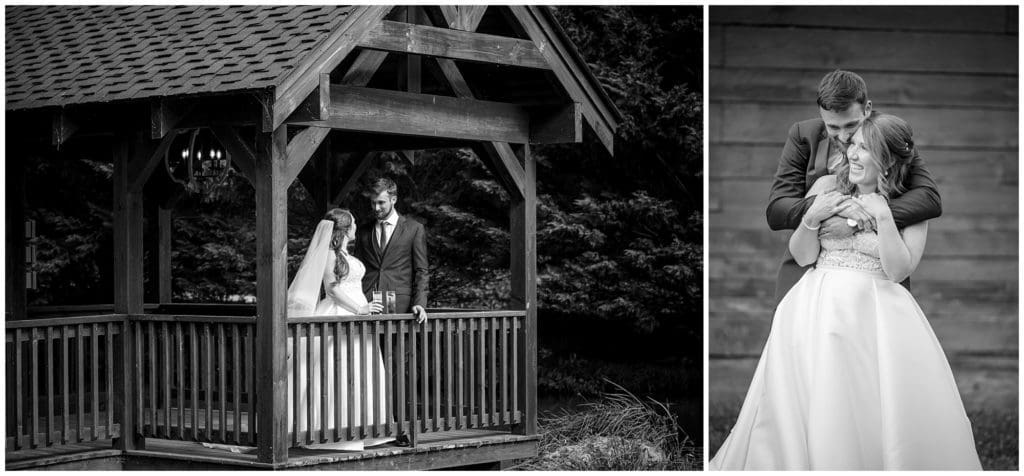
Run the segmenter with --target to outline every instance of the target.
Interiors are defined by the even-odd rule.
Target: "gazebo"
[[[619,113],[546,7],[522,6],[42,6],[6,7],[7,46],[6,247],[7,469],[143,467],[158,459],[162,467],[209,468],[421,469],[496,463],[536,455],[536,167],[530,144],[576,143],[595,138],[611,154]],[[505,309],[485,311],[434,310],[424,326],[406,314],[290,318],[286,315],[288,187],[297,179],[323,210],[344,200],[381,151],[395,151],[414,161],[415,151],[438,148],[470,148],[510,194],[511,300]],[[112,307],[59,306],[31,312],[26,303],[24,163],[40,147],[67,154],[76,141],[85,140],[113,162],[114,297]],[[184,189],[173,184],[169,158],[184,138],[200,132],[214,138],[229,165],[248,180],[256,193],[257,287],[255,306],[178,304],[171,302],[171,214]],[[326,341],[369,337],[385,358],[386,404],[351,401],[377,369],[362,371],[363,382],[330,378],[327,364],[300,371],[308,363],[334,361],[334,370],[355,365],[351,355],[329,354]],[[143,302],[143,199],[159,203],[158,303]],[[409,444],[345,453],[315,450],[316,444],[390,436]],[[350,425],[343,426],[339,410],[330,422],[328,407],[339,408],[346,398]],[[367,425],[367,404],[388,419]],[[236,446],[235,453],[200,443]],[[297,346],[301,338],[324,345]],[[299,399],[300,379],[310,391]]]

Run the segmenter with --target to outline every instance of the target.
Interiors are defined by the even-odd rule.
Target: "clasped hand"
[[[876,193],[859,197],[844,195],[836,191],[832,191],[817,196],[811,206],[805,214],[804,219],[808,226],[820,226],[819,236],[830,238],[843,238],[851,235],[859,229],[868,231],[876,230],[877,220],[891,215],[887,202],[884,197]]]

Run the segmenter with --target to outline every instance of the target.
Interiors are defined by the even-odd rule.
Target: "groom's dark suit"
[[[815,198],[804,196],[816,179],[827,174],[827,158],[829,150],[829,139],[824,123],[819,117],[794,124],[790,129],[773,182],[766,213],[769,226],[772,230],[794,230],[800,226],[804,214]],[[910,190],[889,202],[896,225],[900,228],[941,216],[941,200],[935,183],[915,150],[905,183]],[[787,247],[783,261],[779,269],[776,286],[776,305],[807,270],[796,263]],[[901,284],[909,289],[909,278]]]
[[[426,308],[428,288],[428,264],[425,231],[422,224],[399,215],[398,220],[384,250],[380,250],[379,241],[375,239],[374,227],[378,227],[378,222],[370,222],[360,227],[357,235],[354,253],[365,265],[366,271],[362,281],[363,290],[369,300],[374,289],[396,292],[396,305],[398,313],[409,313],[415,304]]]

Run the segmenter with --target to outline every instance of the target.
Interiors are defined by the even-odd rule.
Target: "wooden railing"
[[[122,404],[131,409],[133,436],[255,446],[257,422],[254,367],[255,317],[154,314],[110,315],[7,321],[7,451],[122,436]],[[503,427],[510,428],[523,422],[525,359],[524,311],[466,311],[460,312],[432,312],[427,324],[416,324],[411,315],[323,316],[288,319],[289,397],[289,443],[294,446],[375,438],[416,440],[420,433]],[[121,377],[131,378],[132,394],[125,396]]]
[[[520,381],[524,311],[432,313],[426,325],[416,324],[410,315],[360,316],[321,316],[289,319],[289,428],[292,445],[347,441],[371,438],[409,438],[414,445],[417,434],[515,425],[521,422],[522,386]]]
[[[136,392],[134,403],[136,432],[144,437],[245,445],[255,445],[255,384],[253,364],[255,317],[195,316],[144,314],[131,316],[136,351],[134,381]]]
[[[116,376],[124,361],[121,349],[125,320],[123,315],[97,315],[7,322],[5,327],[7,360],[6,447],[8,451],[109,438],[120,435],[120,417],[117,410]]]

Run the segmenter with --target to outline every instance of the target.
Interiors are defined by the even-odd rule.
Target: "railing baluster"
[[[161,347],[163,350],[163,370],[160,379],[163,383],[164,424],[164,437],[169,439],[172,438],[171,431],[172,426],[171,413],[171,390],[172,372],[171,349],[173,342],[173,338],[171,334],[166,321],[161,322]]]
[[[220,437],[221,443],[228,443],[227,430],[227,373],[226,358],[227,348],[225,336],[224,323],[217,323],[217,343],[218,367],[216,371],[218,376],[219,407],[218,408],[218,422]]]
[[[90,357],[92,369],[91,374],[91,398],[93,418],[93,422],[91,430],[91,440],[95,440],[99,438],[99,399],[99,360],[98,356],[99,352],[98,324],[94,323],[91,326],[91,336]]]
[[[443,429],[440,412],[441,406],[441,374],[440,331],[439,327],[440,321],[436,319],[432,321],[433,345],[432,351],[433,371],[433,387],[434,391],[433,395],[434,409],[433,407],[432,425],[433,431],[439,431]]]
[[[231,340],[232,354],[231,364],[232,384],[233,430],[233,442],[238,445],[242,444],[241,435],[241,424],[242,420],[241,415],[241,383],[240,338],[239,325],[232,325],[232,336]]]
[[[452,351],[452,319],[445,319],[445,376],[444,380],[445,382],[446,408],[444,430],[452,430],[454,426],[453,419],[453,373],[452,360],[453,356]]]
[[[328,343],[329,339],[328,324],[325,322],[320,324],[320,350],[318,359],[320,367],[320,415],[319,422],[318,442],[324,442],[331,437],[328,433],[329,423],[328,415],[329,411],[328,405],[331,382],[329,371],[329,363],[330,359],[328,353],[329,346]]]
[[[486,330],[485,321],[482,317],[473,320],[479,323],[478,341],[477,368],[478,372],[479,406],[480,427],[484,427],[488,426],[488,422],[486,390],[486,372],[485,339]]]
[[[346,323],[347,360],[346,365],[347,376],[346,388],[347,422],[346,420],[347,432],[346,436],[347,440],[353,440],[355,437],[355,378],[354,374],[355,370],[354,357],[355,356],[354,327],[353,322],[350,321]]]
[[[203,328],[204,350],[202,359],[204,363],[205,411],[204,438],[208,441],[214,441],[213,428],[213,372],[213,356],[212,331],[209,323],[204,323]]]
[[[408,402],[406,398],[405,383],[406,378],[405,339],[405,321],[398,321],[397,328],[398,328],[397,339],[398,349],[396,353],[397,361],[397,367],[395,368],[396,380],[398,387],[397,391],[398,427],[398,432],[408,438],[406,422],[406,406]]]
[[[180,439],[185,439],[185,393],[186,389],[184,379],[185,373],[184,366],[185,356],[182,325],[180,321],[175,324],[176,359],[177,403],[177,416],[178,428],[177,437]]]
[[[467,323],[467,340],[469,371],[468,403],[467,428],[476,428],[477,424],[475,400],[476,400],[476,371],[475,342],[474,333],[476,326],[476,320],[470,319]]]
[[[343,390],[343,381],[342,377],[344,374],[342,352],[342,323],[336,322],[334,326],[334,348],[333,352],[334,368],[333,376],[334,388],[334,398],[333,402],[334,424],[333,441],[339,441],[343,439],[343,403],[345,396]]]
[[[518,317],[512,318],[512,341],[511,345],[512,355],[511,362],[512,360],[512,417],[515,423],[519,423],[520,419],[518,415],[519,409],[519,375],[518,371],[519,353],[519,345],[518,338],[519,332]]]
[[[145,436],[144,404],[145,394],[144,367],[145,367],[143,337],[145,330],[145,326],[140,322],[134,334],[135,342],[135,370],[135,389],[136,395],[135,402],[136,416],[135,421],[136,433]],[[130,435],[130,429],[128,429],[125,435]]]
[[[65,444],[69,443],[71,406],[70,405],[70,372],[71,362],[69,350],[70,326],[65,325],[61,327],[62,350],[61,355],[63,365],[61,366],[62,378],[62,394],[63,398],[62,415],[62,428],[61,443]],[[20,408],[20,396],[19,401],[18,407]],[[17,339],[16,344],[15,349],[17,349]]]
[[[363,439],[369,435],[368,428],[368,410],[369,406],[368,395],[368,387],[369,359],[367,357],[368,348],[366,344],[367,340],[365,321],[360,321],[358,325],[359,329],[359,338],[357,344],[357,350],[359,365],[360,387],[359,385],[360,407],[360,438]]]
[[[255,325],[247,325],[245,335],[245,369],[248,404],[248,424],[247,428],[248,434],[248,442],[251,446],[256,444],[256,402],[258,398],[255,392],[255,383],[254,374],[255,359],[253,351]]]
[[[416,389],[417,375],[417,364],[418,360],[417,356],[416,335],[420,326],[414,322],[410,322],[410,346],[411,350],[410,363],[410,398],[411,402],[410,431],[409,439],[411,446],[415,447],[418,434],[420,430],[419,422],[418,397]]]
[[[294,446],[298,446],[301,442],[300,435],[300,426],[301,386],[301,368],[300,364],[301,352],[300,343],[301,329],[301,325],[297,324],[290,328],[293,332],[292,358],[293,366],[292,394],[293,414],[291,425],[293,433],[292,441]]]
[[[380,333],[380,321],[373,321],[372,349],[371,353],[373,361],[371,365],[372,371],[373,425],[373,436],[379,438],[382,434],[381,424],[385,421],[382,417],[381,399],[380,376],[380,368],[383,362],[379,362],[381,355],[379,347]]]
[[[501,371],[502,380],[501,389],[502,390],[501,397],[502,407],[500,424],[507,425],[511,423],[508,411],[509,410],[508,403],[509,396],[508,393],[508,345],[508,317],[501,317]]]
[[[490,409],[489,420],[492,426],[498,424],[497,415],[498,411],[497,400],[497,373],[496,364],[498,358],[496,344],[497,336],[496,331],[497,327],[496,322],[496,318],[489,318],[489,354],[488,358],[490,377]]]
[[[53,357],[53,327],[45,327],[46,355],[46,376],[47,404],[47,420],[45,440],[45,444],[49,446],[54,444],[53,438],[54,428],[54,413],[53,369],[55,365]]]
[[[384,347],[385,355],[385,407],[385,419],[383,420],[386,425],[386,435],[393,436],[397,434],[395,417],[394,413],[395,409],[395,402],[392,384],[396,372],[393,371],[393,357],[394,351],[392,335],[392,321],[388,320],[385,324],[385,343]]]
[[[458,429],[465,429],[467,414],[465,404],[465,368],[464,351],[465,333],[463,330],[463,319],[455,319],[456,329],[455,342],[457,347],[456,352],[455,370],[457,377],[457,386],[456,390],[457,400],[456,404],[458,410],[455,424]]]
[[[83,324],[78,324],[76,328],[76,351],[77,363],[76,361],[77,375],[76,383],[77,391],[77,425],[76,442],[83,442],[83,437],[85,423],[84,419],[85,413],[85,392],[86,388],[84,375],[85,371],[84,346],[85,341],[83,328]]]
[[[39,390],[38,388],[39,374],[38,349],[35,329],[29,329],[27,342],[30,347],[30,365],[31,369],[28,377],[31,383],[31,419],[29,427],[31,432],[30,437],[30,447],[35,447],[39,446],[38,438],[39,428],[39,409],[38,405],[39,397]]]
[[[16,409],[16,427],[15,448],[20,449],[23,447],[22,438],[25,427],[23,413],[23,397],[20,389],[24,388],[23,383],[23,376],[22,351],[21,349],[22,331],[19,327],[15,332],[14,346],[15,358],[16,389],[20,390],[15,393]]]
[[[199,441],[199,415],[200,411],[199,400],[199,376],[200,372],[199,361],[199,346],[198,325],[194,322],[189,322],[190,348],[190,365],[189,370],[191,377],[191,439],[195,441]]]
[[[149,435],[158,436],[158,429],[157,412],[158,408],[157,399],[157,393],[158,383],[156,379],[158,375],[157,370],[158,349],[156,345],[156,327],[154,322],[151,321],[147,323],[148,339],[149,344],[147,350],[149,369],[148,379],[149,383],[149,407],[151,431]]]
[[[105,378],[107,394],[107,401],[106,405],[107,411],[107,435],[112,438],[115,437],[114,429],[114,396],[113,377],[116,370],[114,366],[114,323],[109,321],[106,325],[106,367]],[[122,434],[119,431],[118,435]]]

